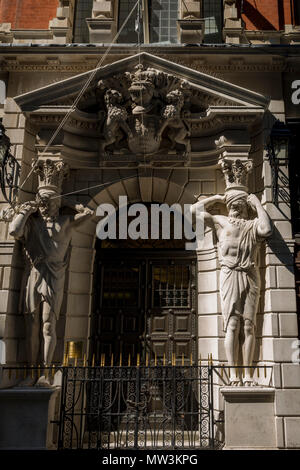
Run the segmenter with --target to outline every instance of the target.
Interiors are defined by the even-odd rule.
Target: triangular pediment
[[[165,59],[144,52],[133,56],[120,60],[92,71],[86,72],[30,92],[15,97],[15,100],[23,111],[33,111],[41,107],[55,105],[62,105],[71,106],[75,98],[81,91],[92,73],[93,77],[89,88],[93,88],[98,81],[103,80],[107,80],[114,76],[123,74],[127,72],[132,72],[137,65],[152,68],[160,72],[167,74],[180,80],[186,80],[193,91],[203,103],[203,107],[214,106],[221,106],[256,107],[266,109],[269,103],[269,99],[264,96],[207,74],[192,69]]]
[[[111,164],[120,165],[134,164],[140,161],[160,164],[172,161],[185,163],[215,165],[221,152],[246,155],[250,147],[249,129],[257,120],[261,119],[269,104],[269,99],[252,91],[159,57],[146,53],[141,53],[99,68],[92,70],[16,97],[15,101],[33,122],[39,125],[44,129],[62,121],[61,155],[73,167],[90,166]]]

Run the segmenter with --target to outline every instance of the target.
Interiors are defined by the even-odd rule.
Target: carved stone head
[[[244,191],[236,190],[232,189],[225,193],[225,201],[227,208],[229,212],[229,216],[236,218],[248,218],[248,205],[247,201],[248,193]]]
[[[119,91],[112,89],[108,89],[110,90],[107,90],[104,96],[104,100],[107,107],[108,106],[117,105],[121,103],[122,99],[122,95]]]
[[[58,193],[54,191],[48,190],[40,189],[36,196],[36,200],[38,204],[40,214],[44,218],[54,218],[58,216],[61,203],[61,199]]]
[[[173,90],[166,95],[166,100],[168,104],[172,104],[177,106],[178,108],[182,108],[182,107],[184,104],[184,97],[183,93],[179,90]]]
[[[152,83],[146,80],[144,81],[134,82],[130,88],[129,89],[130,95],[132,100],[136,105],[143,106],[145,107],[149,105],[153,97],[154,93],[154,87]]]

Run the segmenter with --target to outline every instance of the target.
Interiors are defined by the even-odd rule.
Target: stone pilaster
[[[192,0],[187,1],[180,1],[180,10],[178,22],[180,34],[180,43],[202,43],[204,35],[205,23],[204,19],[202,19],[201,10],[201,0]]]
[[[57,9],[57,13],[55,18],[49,22],[49,28],[53,33],[53,43],[63,44],[72,42],[72,33],[74,17],[75,0],[59,0],[59,5]]]
[[[290,220],[288,170],[283,161],[279,163],[282,177],[279,182],[279,194],[278,203],[275,207],[272,198],[272,171],[267,151],[262,149],[264,157],[262,163],[261,175],[263,188],[262,197],[262,204],[274,223],[274,230],[271,239],[267,242],[265,252],[262,259],[262,264],[265,271],[265,281],[261,295],[261,303],[264,314],[264,326],[262,338],[261,355],[264,363],[273,364],[273,383],[275,390],[275,413],[277,448],[294,448],[300,446],[300,407],[299,392],[300,386],[297,314],[294,269],[294,240],[293,240]],[[264,137],[261,144],[266,146],[272,125],[265,121]]]
[[[115,24],[113,2],[112,0],[93,0],[92,18],[87,18],[86,21],[88,26],[90,42],[93,43],[112,43],[115,28]]]
[[[223,36],[226,43],[230,43],[239,44],[241,41],[242,27],[242,23],[241,18],[239,18],[238,12],[235,0],[224,0],[224,21]]]

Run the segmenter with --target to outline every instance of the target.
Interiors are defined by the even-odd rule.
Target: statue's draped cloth
[[[260,284],[260,279],[259,272],[256,266],[257,246],[259,240],[257,232],[258,219],[247,221],[241,221],[241,229],[236,257],[235,261],[224,258],[219,252],[221,269],[220,276],[220,289],[221,303],[224,322],[224,330],[226,333],[228,322],[231,316],[242,316],[243,320],[248,319],[256,326],[256,314],[259,300]]]
[[[62,303],[64,290],[65,275],[67,264],[66,258],[63,262],[55,260],[57,251],[56,242],[49,236],[43,236],[43,229],[39,219],[31,216],[25,227],[24,239],[24,243],[26,255],[29,260],[28,272],[23,287],[25,289],[24,304],[23,306],[25,313],[33,314],[42,301],[46,301],[50,306],[56,317],[58,319]]]

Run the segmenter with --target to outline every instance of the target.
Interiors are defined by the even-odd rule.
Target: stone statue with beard
[[[258,198],[253,194],[249,194],[244,190],[237,189],[232,185],[226,191],[225,196],[219,195],[212,196],[198,202],[192,206],[192,211],[203,220],[205,225],[214,230],[218,243],[218,252],[220,267],[220,293],[225,335],[225,349],[229,366],[231,366],[231,385],[242,385],[241,378],[236,369],[238,362],[241,332],[243,326],[243,365],[245,369],[244,385],[255,385],[250,372],[254,353],[256,317],[260,292],[260,278],[257,260],[258,243],[272,234],[271,222],[268,215],[262,206]],[[207,209],[218,202],[225,203],[228,210],[228,216],[210,214]],[[249,207],[256,212],[257,218],[249,219]]]
[[[29,365],[38,365],[41,346],[39,338],[41,328],[43,339],[43,366],[51,366],[56,343],[56,323],[59,317],[63,298],[65,277],[68,251],[72,235],[74,229],[93,216],[93,211],[78,204],[72,207],[75,212],[74,215],[60,215],[61,198],[59,188],[53,184],[40,186],[35,201],[30,201],[23,204],[9,226],[9,234],[22,242],[27,260],[22,301],[22,309],[25,315],[27,358]],[[31,376],[26,378],[22,385],[33,385],[37,378]],[[42,376],[38,382],[40,386],[49,385],[49,377]],[[48,160],[44,165],[50,166],[54,172],[58,169],[58,165]]]

